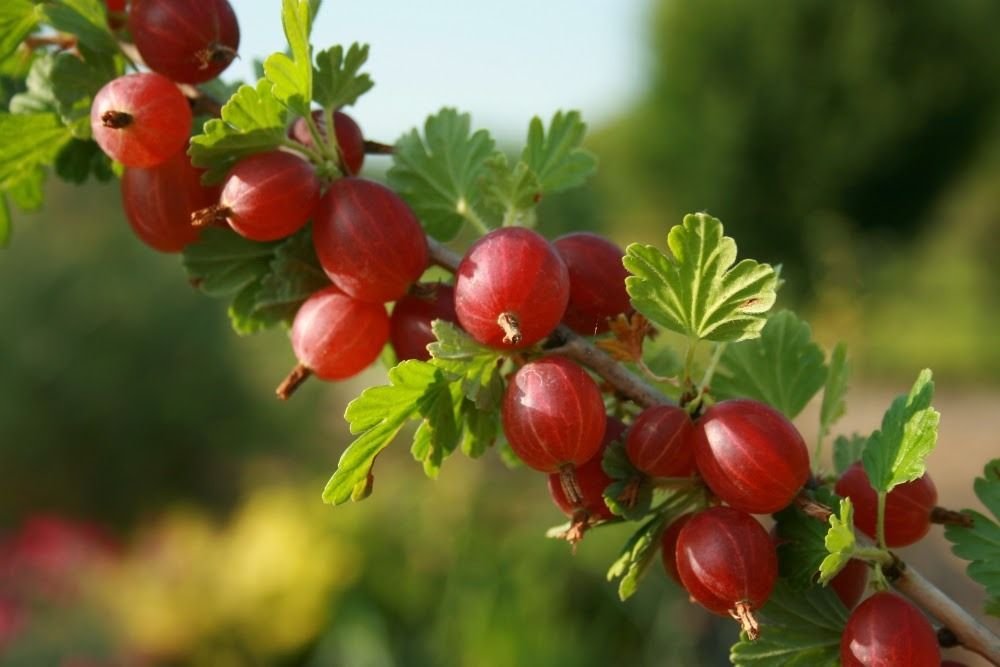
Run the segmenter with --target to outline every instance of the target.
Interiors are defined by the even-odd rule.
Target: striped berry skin
[[[161,252],[179,252],[187,245],[199,239],[200,230],[190,224],[191,213],[217,202],[220,188],[203,186],[200,181],[202,171],[193,167],[187,155],[181,151],[162,164],[147,169],[127,167],[124,171],[121,181],[122,200],[126,218],[136,235],[149,246]]]
[[[676,567],[682,584],[694,599],[707,609],[717,614],[729,616],[742,604],[749,611],[761,608],[771,593],[777,578],[778,564],[774,545],[766,530],[749,514],[732,508],[719,506],[704,510],[691,517],[680,529],[675,548]]]
[[[840,647],[841,664],[845,667],[939,667],[941,660],[937,635],[926,617],[913,605],[901,596],[888,592],[880,592],[873,595],[859,605],[851,614],[842,635]]]
[[[591,459],[573,469],[573,480],[579,491],[581,501],[578,506],[568,497],[564,485],[563,476],[559,473],[551,473],[548,477],[548,487],[554,503],[568,516],[572,517],[581,509],[589,520],[607,520],[615,517],[604,501],[604,491],[613,481],[603,468],[603,458],[607,447],[622,437],[626,428],[621,421],[613,417],[607,417],[605,436],[598,451]]]
[[[762,403],[747,399],[736,399],[720,402],[708,408],[696,422],[692,438],[696,464],[700,474],[713,493],[730,506],[752,514],[763,514],[775,512],[787,506],[802,488],[809,476],[809,455],[801,435],[786,417],[776,410]]]
[[[643,410],[634,421],[627,437],[626,450],[629,459],[636,468],[645,474],[656,477],[688,477],[695,473],[695,466],[691,435],[694,429],[694,425],[686,411],[676,406],[668,405],[656,405]]]
[[[226,176],[219,201],[219,213],[234,231],[247,238],[258,241],[269,241],[281,239],[297,231],[306,224],[315,211],[320,197],[321,184],[312,165],[294,154],[275,150],[249,156],[237,163]]]
[[[931,513],[937,503],[937,489],[927,473],[919,478],[895,487],[887,494],[884,520],[886,546],[893,548],[914,544],[928,533],[931,523]],[[844,471],[835,486],[836,493],[842,497],[850,497],[854,506],[854,523],[857,528],[874,540],[877,530],[877,494],[871,485],[861,463],[857,462]]]
[[[570,295],[563,322],[580,335],[591,336],[606,332],[609,328],[608,319],[632,311],[630,299],[625,287],[625,279],[629,274],[622,264],[623,250],[609,240],[597,234],[585,232],[566,234],[554,240],[553,245],[567,266],[570,283]]]
[[[584,370],[567,358],[555,355],[524,364],[510,379],[501,405],[501,415],[504,432],[512,449],[527,466],[545,473],[556,472],[568,465],[578,466],[590,460],[599,450],[606,428],[606,416],[602,396],[596,383]]]
[[[387,342],[389,334],[389,318],[383,305],[359,301],[345,294],[335,286],[330,286],[311,295],[300,307],[294,319],[291,334],[292,347],[299,362],[317,376],[326,380],[338,380],[353,376],[374,362]]]
[[[549,242],[535,231],[519,227],[504,227],[488,233],[471,246],[458,267],[455,288],[456,310],[461,326],[478,342],[499,349],[523,348],[540,341],[554,330],[564,315],[569,297],[569,276],[565,264]]]
[[[239,26],[234,12],[228,0],[133,0],[128,19],[129,30],[136,47],[149,68],[178,82],[194,84],[211,80],[225,70],[236,56],[240,38]]]
[[[92,104],[90,121],[94,139],[108,156],[128,167],[147,168],[162,164],[184,149],[188,142],[192,121],[192,113],[187,100],[174,83],[165,77],[152,72],[141,72],[119,77],[105,84],[95,96]]]
[[[680,532],[687,523],[694,515],[693,513],[685,513],[674,520],[666,529],[661,538],[661,556],[665,570],[670,578],[680,585],[681,581],[677,566],[676,557],[676,546]]]
[[[313,241],[321,265],[331,280],[344,292],[363,301],[382,303],[400,299],[426,269],[429,262],[427,241],[420,223],[405,202],[390,189],[376,182],[352,177],[335,180],[320,201],[313,224]]]

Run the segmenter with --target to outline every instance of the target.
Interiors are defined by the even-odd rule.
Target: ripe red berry
[[[439,283],[421,284],[397,301],[393,309],[390,321],[390,340],[398,360],[414,359],[427,360],[430,356],[427,346],[436,340],[431,325],[434,320],[438,319],[454,323],[457,319],[454,307],[454,291],[450,285]]]
[[[562,319],[569,297],[569,277],[564,263],[548,241],[534,231],[518,227],[504,227],[491,232],[481,238],[470,248],[458,267],[455,289],[456,311],[463,328],[480,343],[502,349],[530,346],[549,335]]]
[[[893,593],[881,592],[873,595],[859,605],[850,616],[842,636],[840,648],[841,663],[845,667],[885,667],[903,665],[910,667],[940,667],[940,651],[935,631],[924,615],[908,601]]]
[[[853,609],[863,596],[868,584],[869,574],[869,568],[865,562],[858,559],[850,559],[847,564],[829,583],[834,592],[848,610]]]
[[[192,166],[187,155],[181,151],[160,165],[145,169],[128,167],[124,171],[121,181],[122,200],[126,217],[135,234],[149,246],[162,252],[178,252],[198,238],[200,230],[190,224],[190,217],[193,212],[213,204],[219,197],[219,187],[202,187],[200,180],[202,172]]]
[[[676,546],[681,530],[694,515],[694,513],[685,513],[674,520],[666,529],[661,538],[661,555],[665,570],[670,577],[678,584],[682,584],[677,566],[676,553]]]
[[[569,301],[563,319],[564,323],[579,334],[590,336],[608,331],[608,319],[632,310],[629,296],[625,288],[625,278],[629,275],[622,263],[623,252],[618,246],[601,236],[593,233],[579,232],[562,236],[554,241],[553,245],[567,266],[570,284]]]
[[[336,180],[321,199],[314,221],[313,240],[320,263],[330,279],[346,293],[358,299],[380,303],[398,300],[428,267],[428,252],[426,238],[418,220],[403,200],[390,189],[373,181],[350,177]]]
[[[365,155],[364,139],[360,128],[354,120],[348,114],[335,110],[333,117],[337,145],[340,155],[342,169],[346,175],[357,175],[361,170]],[[305,119],[299,117],[294,122],[289,130],[289,137],[310,148],[315,147],[315,143],[312,135],[309,130]],[[317,126],[321,136],[325,140],[327,136],[323,112],[317,110],[312,112],[312,117]]]
[[[95,140],[107,155],[127,166],[145,168],[161,164],[183,150],[188,141],[192,119],[192,114],[187,100],[174,83],[159,74],[147,72],[126,75],[110,81],[95,95],[91,109],[91,126]]]
[[[557,355],[527,363],[510,378],[501,409],[503,429],[512,449],[527,466],[546,473],[555,472],[568,465],[580,465],[592,458],[601,446],[606,426],[606,418],[603,400],[596,382],[581,368],[569,359]]]
[[[884,519],[886,547],[901,547],[915,543],[926,535],[930,527],[931,513],[937,502],[937,490],[929,475],[925,473],[921,478],[897,486],[887,494]],[[854,505],[854,521],[857,528],[870,537],[876,538],[877,516],[877,494],[872,487],[861,463],[857,462],[844,471],[835,487],[836,493],[842,497],[849,497]]]
[[[774,545],[766,530],[749,514],[729,507],[720,506],[707,509],[694,515],[679,531],[675,552],[677,569],[683,586],[695,600],[712,612],[737,618],[752,639],[756,633],[756,623],[751,612],[762,607],[770,595],[777,577],[778,563]]]
[[[656,477],[687,477],[695,473],[694,454],[691,439],[694,426],[687,412],[680,407],[668,405],[656,405],[645,409],[637,417],[630,428],[626,443],[626,451],[629,459],[636,468],[645,474]]]
[[[573,469],[572,474],[551,473],[548,477],[548,487],[554,503],[569,517],[578,516],[584,522],[612,519],[614,515],[604,502],[603,491],[614,481],[603,469],[603,460],[606,449],[611,443],[620,440],[626,428],[621,421],[613,417],[607,417],[605,433],[598,452],[587,461]]]
[[[383,305],[360,301],[345,294],[335,286],[330,286],[311,295],[302,305],[296,315],[291,331],[292,347],[300,364],[319,377],[326,380],[336,380],[353,376],[375,361],[388,339],[389,319]]]
[[[199,211],[191,218],[196,225],[227,223],[238,233],[247,238],[258,241],[270,241],[286,237],[304,226],[315,211],[319,201],[321,184],[312,165],[294,154],[275,150],[252,155],[238,162],[229,172],[224,180],[218,204]]]
[[[809,461],[807,449],[801,436],[789,420],[776,410],[762,403],[746,399],[735,399],[714,404],[697,420],[692,437],[697,468],[709,488],[722,500],[733,507],[751,513],[763,514],[777,511],[787,506],[803,486],[809,475]]]
[[[153,70],[175,81],[194,84],[205,82],[218,76],[236,57],[240,39],[239,27],[234,11],[227,0],[133,0],[128,23],[134,43],[145,63]]]

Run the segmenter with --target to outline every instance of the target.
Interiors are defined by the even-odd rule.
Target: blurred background
[[[694,611],[655,565],[635,598],[622,605],[603,575],[628,534],[615,528],[589,534],[574,556],[566,544],[543,538],[545,528],[562,522],[539,475],[509,470],[496,460],[450,460],[438,482],[428,481],[402,445],[383,454],[372,499],[333,509],[320,503],[320,491],[348,439],[342,416],[346,401],[385,376],[378,367],[343,385],[308,384],[286,405],[273,400],[273,387],[294,362],[283,331],[239,339],[229,329],[223,306],[189,289],[177,257],[157,255],[134,239],[121,214],[117,185],[66,186],[51,182],[44,211],[16,217],[13,244],[0,255],[0,397],[0,665],[723,665],[736,632],[729,622]],[[622,0],[615,2],[404,3],[327,1],[313,34],[316,45],[369,41],[375,88],[352,113],[370,138],[390,142],[444,104],[459,107],[516,151],[531,115],[578,107],[590,124],[588,143],[602,165],[592,187],[544,202],[540,228],[551,237],[569,229],[596,229],[619,241],[664,244],[666,231],[688,211],[706,210],[721,218],[745,256],[784,265],[783,305],[801,310],[824,345],[847,341],[854,368],[848,415],[837,431],[870,433],[891,401],[927,365],[935,370],[942,437],[929,465],[944,506],[978,507],[969,482],[1000,449],[1000,271],[1000,52],[994,44],[1000,5],[990,0],[889,2],[774,0],[766,5],[738,0]],[[253,59],[283,48],[277,2],[234,1],[243,32],[242,58],[226,77],[250,79]],[[980,610],[983,596],[936,532],[903,555],[970,608]],[[385,158],[369,158],[366,174],[379,178]],[[800,420],[807,437],[816,430],[814,410]]]

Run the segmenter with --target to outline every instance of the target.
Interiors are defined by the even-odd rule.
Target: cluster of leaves
[[[11,233],[10,204],[24,211],[37,211],[43,204],[42,187],[49,169],[53,168],[61,179],[80,184],[92,176],[107,181],[112,175],[111,163],[90,138],[89,110],[93,96],[108,81],[123,73],[126,61],[106,21],[106,10],[102,0],[6,0],[0,7],[0,98],[4,107],[0,114],[0,135],[5,139],[0,146],[0,246],[7,244]],[[26,38],[42,31],[73,35],[73,50],[32,48],[24,42]]]

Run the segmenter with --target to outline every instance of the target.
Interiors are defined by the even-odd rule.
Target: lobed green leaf
[[[389,385],[368,388],[348,405],[345,415],[352,433],[358,436],[342,454],[336,470],[323,491],[323,501],[333,504],[340,504],[360,495],[357,491],[370,486],[369,476],[376,457],[395,437],[406,422],[421,415],[421,409],[433,416],[437,413],[433,409],[440,393],[449,391],[441,370],[425,362],[410,359],[401,363],[389,371]]]
[[[471,131],[471,117],[450,108],[445,108],[426,119],[422,137],[415,129],[401,137],[397,142],[393,156],[393,165],[388,174],[389,183],[408,203],[431,236],[439,240],[448,241],[456,236],[464,221],[472,220],[480,224],[476,208],[483,196],[482,178],[487,168],[487,161],[494,153],[494,141],[485,130]]]
[[[520,159],[535,176],[540,187],[539,195],[558,192],[582,185],[596,169],[596,158],[580,146],[587,128],[578,111],[557,111],[551,120],[547,132],[540,117],[535,117],[530,121],[527,141]]]
[[[669,256],[652,246],[633,244],[628,247],[623,262],[632,275],[626,279],[626,286],[635,308],[653,322],[689,337],[724,342],[734,342],[757,337],[766,323],[765,314],[775,302],[777,276],[770,266],[747,259],[735,264],[737,253],[735,241],[723,235],[723,227],[720,221],[704,213],[686,215],[682,224],[674,227],[668,235]]]
[[[862,456],[863,465],[873,488],[878,492],[889,492],[897,485],[919,478],[926,470],[925,460],[936,444],[940,414],[931,407],[934,391],[931,371],[926,369],[920,373],[908,396],[898,396],[883,417],[881,428],[871,435]]]
[[[52,165],[62,149],[72,138],[70,131],[55,113],[13,114],[0,112],[0,134],[4,139],[0,144],[0,191],[8,191],[32,176],[39,167]]]
[[[310,43],[309,39],[311,27],[311,10],[309,0],[282,0],[282,24],[292,57],[279,53],[274,53],[266,59],[263,66],[266,79],[273,84],[272,91],[276,99],[289,109],[302,116],[308,115],[313,94],[313,74]]]
[[[724,351],[712,387],[713,394],[721,398],[740,397],[753,398],[773,406],[791,419],[798,415],[826,382],[827,371],[822,350],[812,339],[810,326],[790,311],[785,310],[772,315],[767,321],[759,338],[728,345]]]
[[[374,85],[370,75],[360,72],[361,67],[366,63],[369,52],[369,46],[355,43],[350,46],[345,54],[343,47],[338,45],[320,52],[316,58],[316,65],[312,75],[314,81],[313,100],[326,109],[334,109],[355,103],[359,97],[370,90]]]
[[[796,590],[805,590],[815,585],[820,566],[829,553],[824,542],[827,530],[823,523],[807,515],[799,508],[792,506],[776,514],[777,553],[779,562],[779,576]]]
[[[974,489],[977,496],[992,516],[992,519],[981,513],[969,509],[964,512],[974,520],[972,527],[949,525],[945,527],[945,536],[952,544],[952,550],[955,555],[970,562],[967,568],[968,576],[985,587],[988,597],[985,607],[986,613],[995,616],[1000,616],[1000,522],[1000,457],[986,464],[983,476],[975,480]]]
[[[461,413],[462,434],[460,446],[463,453],[472,458],[477,458],[481,456],[496,442],[500,427],[498,410],[480,410],[473,401],[467,399],[462,402]]]
[[[768,601],[758,614],[762,627],[760,637],[752,642],[745,635],[731,648],[730,659],[735,666],[768,667],[840,667],[839,649],[841,636],[847,620],[847,611],[832,590],[817,586],[804,591],[797,590],[780,578]]]
[[[255,87],[242,85],[221,110],[221,118],[208,120],[204,125],[202,134],[192,137],[189,152],[193,165],[207,170],[202,179],[206,185],[220,181],[234,164],[243,157],[256,153],[274,149],[284,141],[286,129],[285,109],[273,93],[273,83],[262,78]]]
[[[620,599],[624,601],[636,592],[639,582],[654,560],[659,549],[662,535],[666,527],[666,514],[658,514],[641,526],[627,541],[620,556],[612,565],[607,574],[608,581],[620,579],[618,591]]]
[[[464,396],[474,403],[479,410],[490,412],[498,409],[503,392],[503,384],[500,374],[500,363],[503,355],[498,351],[479,344],[453,324],[442,320],[435,320],[431,326],[437,340],[429,345],[432,358],[431,363],[444,371],[451,379],[460,383]]]
[[[849,497],[840,500],[839,515],[831,515],[829,521],[829,528],[824,539],[824,544],[828,554],[823,560],[819,568],[819,581],[824,585],[832,579],[850,560],[854,554],[856,542],[853,521],[853,507]]]

